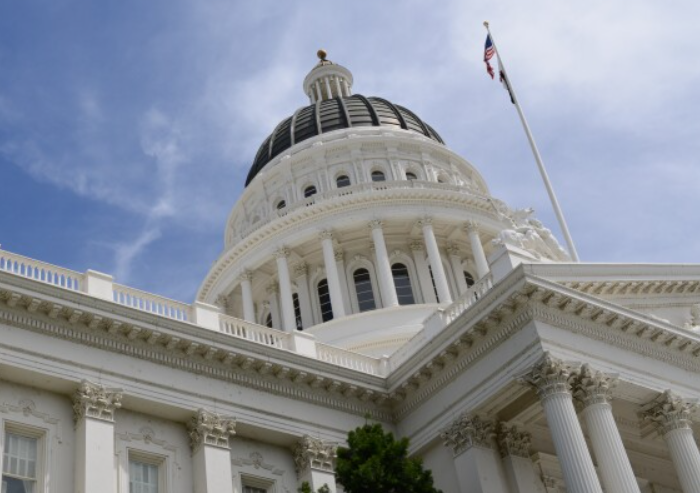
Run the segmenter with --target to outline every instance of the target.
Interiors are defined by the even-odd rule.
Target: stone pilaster
[[[337,446],[309,436],[308,435],[301,438],[294,450],[294,459],[300,486],[304,482],[308,482],[314,492],[326,484],[331,492],[335,493],[336,489],[335,478],[335,464],[337,453]]]
[[[235,435],[235,419],[221,416],[200,408],[187,424],[192,452],[194,488],[194,493],[233,493],[233,488],[230,449],[230,438]]]
[[[497,441],[500,453],[503,457],[510,456],[520,457],[530,459],[531,435],[526,432],[519,431],[516,426],[510,426],[503,423],[500,423],[497,429]]]
[[[440,435],[445,445],[451,448],[455,457],[472,447],[495,448],[495,428],[493,422],[482,418],[478,416],[465,413],[454,420],[450,426],[443,431]]]
[[[74,419],[76,423],[85,418],[91,418],[110,422],[114,422],[115,411],[121,407],[122,393],[120,389],[112,389],[83,380],[73,397],[73,403]]]

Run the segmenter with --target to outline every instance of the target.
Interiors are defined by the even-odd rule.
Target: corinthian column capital
[[[680,429],[690,429],[692,420],[691,415],[698,407],[696,403],[686,400],[669,390],[667,390],[655,399],[644,406],[641,411],[641,415],[644,420],[652,422],[657,428],[657,429],[662,436],[673,430]]]
[[[332,230],[331,230],[326,229],[319,232],[319,239],[324,240],[331,239],[332,241],[333,237],[333,233]]]
[[[236,421],[232,418],[226,418],[203,409],[199,409],[196,415],[192,417],[188,424],[188,429],[192,450],[195,451],[200,447],[204,445],[208,445],[226,449],[230,448],[229,438],[235,435],[235,429]]]
[[[464,229],[467,233],[474,232],[478,232],[479,230],[479,223],[473,220],[468,220],[464,225]]]
[[[500,423],[498,427],[497,436],[497,440],[502,457],[511,456],[530,458],[531,436],[529,433],[519,431],[516,426],[509,426],[504,423]]]
[[[458,417],[455,421],[442,432],[440,436],[443,440],[445,446],[452,448],[455,456],[456,456],[474,446],[489,448],[494,448],[495,443],[494,440],[495,434],[493,422],[483,419],[478,416],[465,413]]]
[[[110,422],[114,422],[114,415],[116,410],[121,407],[122,392],[121,389],[112,389],[83,380],[78,389],[73,396],[73,404],[74,418],[76,422],[86,417]]]
[[[368,222],[368,228],[372,230],[377,229],[381,229],[383,225],[383,221],[379,219],[374,219]]]
[[[562,361],[553,357],[547,352],[544,356],[521,380],[535,388],[540,398],[544,399],[554,394],[563,393],[570,393],[569,382],[571,371],[570,366]]]
[[[574,374],[570,380],[574,397],[586,407],[593,404],[604,403],[608,403],[612,397],[611,393],[613,388],[617,385],[617,378],[592,369],[588,364],[584,364],[579,371]]]
[[[291,253],[289,249],[285,247],[281,247],[276,250],[273,254],[276,258],[285,258],[289,257],[290,253]]]
[[[337,453],[337,446],[306,435],[298,443],[294,451],[294,460],[298,474],[301,474],[308,469],[313,469],[333,472],[335,467],[335,461]]]

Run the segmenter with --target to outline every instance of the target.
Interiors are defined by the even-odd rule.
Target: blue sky
[[[101,2],[78,0],[5,0],[0,7],[0,243],[4,249],[80,271],[90,268],[113,274],[118,282],[190,302],[210,265],[221,251],[224,221],[237,198],[257,147],[276,124],[306,102],[300,84],[313,65],[317,48],[327,48],[330,59],[347,66],[354,74],[356,93],[381,96],[410,108],[437,129],[451,148],[472,162],[483,174],[494,195],[517,207],[534,206],[540,219],[556,231],[555,219],[515,112],[501,86],[487,77],[481,60],[485,34],[481,21],[488,19],[546,163],[583,261],[698,263],[700,248],[700,119],[696,114],[700,104],[700,29],[700,3],[690,0],[673,1],[673,8],[657,1],[611,2],[504,1],[500,2],[392,0],[383,2],[168,0]]]

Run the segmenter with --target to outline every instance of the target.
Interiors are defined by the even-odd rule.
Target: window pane
[[[415,301],[407,268],[404,264],[400,263],[392,265],[392,273],[399,303],[401,305],[415,304]]]
[[[416,174],[415,174],[411,172],[407,172],[406,175],[406,179],[409,180],[416,180],[417,178]]]
[[[132,460],[129,460],[129,483],[130,493],[158,493],[159,466]]]
[[[371,178],[373,182],[385,181],[385,176],[383,172],[379,171],[373,171],[371,174]]]
[[[360,312],[376,309],[373,291],[370,275],[367,269],[362,268],[355,271],[353,275],[354,279],[357,296],[357,299]]]
[[[347,186],[351,185],[351,182],[348,176],[344,175],[340,175],[336,180],[337,188],[347,187]]]
[[[286,207],[286,202],[283,200],[282,200],[278,202],[276,208],[278,209],[282,209]]]
[[[317,292],[318,292],[319,302],[323,322],[328,321],[333,319],[333,313],[327,280],[324,279],[318,283]]]
[[[35,493],[35,488],[36,482],[33,480],[24,480],[7,476],[2,476],[2,493]]]
[[[307,187],[304,191],[304,195],[305,197],[309,197],[317,193],[316,187],[312,185],[312,186]]]
[[[3,473],[16,477],[27,479],[36,479],[37,443],[39,439],[26,437],[8,432],[5,436],[5,447],[3,455]]]
[[[270,327],[268,328],[273,328],[272,318],[272,314],[268,314],[265,320],[265,326]]]
[[[295,311],[296,326],[297,330],[302,330],[303,328],[301,315],[300,304],[299,298],[297,293],[293,293],[292,297],[293,299],[294,313]]]

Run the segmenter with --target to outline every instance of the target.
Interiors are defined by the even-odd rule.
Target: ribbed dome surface
[[[442,144],[443,140],[435,130],[409,110],[383,99],[356,94],[348,97],[329,99],[299,109],[290,117],[282,121],[265,140],[259,149],[246,180],[246,187],[264,167],[274,158],[295,144],[318,135],[340,129],[365,126],[384,126],[418,132]]]

